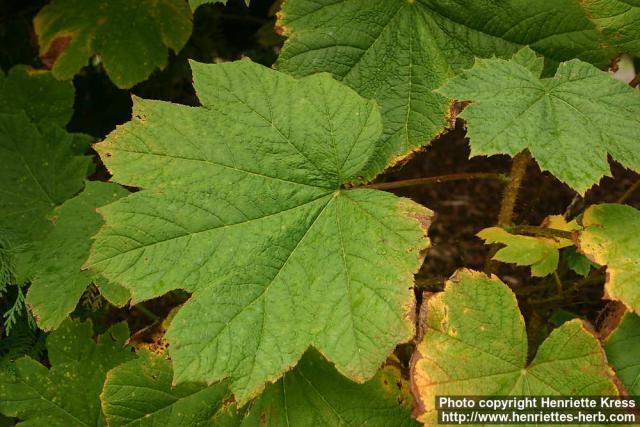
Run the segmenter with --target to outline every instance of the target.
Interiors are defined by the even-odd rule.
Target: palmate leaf
[[[605,67],[612,55],[605,49],[599,49],[601,37],[575,0],[540,1],[516,0],[465,1],[463,5],[459,0],[287,0],[283,6],[278,25],[288,37],[276,67],[298,77],[321,72],[329,72],[364,96],[378,100],[381,105],[384,122],[384,141],[373,161],[384,163],[427,143],[444,129],[451,102],[432,90],[441,86],[447,78],[472,65],[474,57],[508,56],[527,44],[554,63],[578,57]]]
[[[56,126],[45,124],[38,126],[32,122],[24,112],[12,114],[0,114],[0,157],[4,161],[0,171],[0,191],[3,201],[0,205],[0,229],[7,229],[16,234],[21,242],[44,236],[51,225],[47,218],[53,208],[78,192],[82,187],[91,163],[91,157],[76,156],[72,151],[73,136]]]
[[[192,15],[188,5],[184,0],[111,0],[107,2],[78,0],[54,0],[40,11],[34,20],[34,24],[40,47],[40,53],[44,61],[53,63],[52,72],[58,79],[70,79],[86,64],[93,55],[98,53],[111,80],[119,87],[126,88],[146,79],[154,69],[165,66],[168,59],[168,48],[177,52],[187,43],[192,31]]]
[[[477,236],[483,239],[487,244],[499,243],[506,246],[497,251],[493,259],[499,261],[509,263],[513,263],[519,266],[531,266],[531,274],[535,277],[542,277],[552,273],[557,269],[559,258],[559,248],[566,247],[572,245],[572,242],[561,242],[552,238],[528,236],[514,235],[499,227],[491,227],[481,231]]]
[[[640,395],[640,318],[637,314],[626,312],[616,329],[605,339],[604,344],[608,360],[630,395]]]
[[[607,36],[607,41],[615,46],[619,51],[629,53],[635,56],[640,55],[640,3],[636,0],[584,0],[580,2],[586,10],[589,18],[596,24],[597,28]]]
[[[108,373],[101,399],[108,424],[114,426],[129,425],[198,426],[242,426],[250,427],[260,425],[310,427],[363,426],[413,426],[418,424],[411,418],[412,400],[408,385],[396,367],[386,366],[371,380],[364,384],[353,383],[342,376],[315,351],[306,353],[297,366],[276,383],[269,386],[256,400],[239,410],[234,406],[226,381],[209,386],[191,383],[171,387],[173,374],[171,362],[162,356],[143,351],[137,359],[118,366]]]
[[[520,266],[531,266],[531,274],[535,277],[542,277],[553,273],[557,268],[559,260],[559,250],[574,245],[573,241],[565,238],[515,235],[499,227],[489,227],[476,234],[488,244],[498,243],[505,246],[497,251],[493,259],[502,262],[513,263]],[[556,230],[567,231],[574,231],[581,228],[575,221],[568,222],[560,215],[554,215],[546,218],[542,225]]]
[[[88,271],[81,271],[82,266],[88,257],[91,244],[91,238],[104,222],[95,209],[110,203],[128,194],[125,189],[115,184],[96,182],[87,182],[84,191],[77,196],[68,200],[54,211],[51,230],[44,239],[37,241],[25,252],[18,257],[23,273],[32,281],[26,300],[40,328],[47,330],[55,328],[72,312],[81,296],[89,284],[97,283],[106,298],[116,304],[124,304],[128,299],[128,291],[107,282]]]
[[[167,332],[177,382],[192,381],[213,382],[230,376],[233,392],[241,403],[256,395],[267,381],[274,381],[294,365],[310,344],[316,347],[346,375],[357,381],[369,380],[395,345],[413,336],[413,274],[420,265],[421,251],[427,247],[426,229],[432,212],[412,202],[380,191],[343,188],[350,183],[372,178],[379,170],[368,167],[380,134],[381,122],[377,106],[324,74],[299,80],[247,61],[216,65],[192,64],[195,85],[202,107],[194,108],[155,101],[135,100],[133,121],[119,128],[96,148],[117,182],[146,189],[101,209],[107,224],[97,235],[88,266],[129,289],[135,302],[156,297],[178,287],[194,293],[190,301],[180,310]]]
[[[475,66],[449,81],[439,92],[453,99],[473,101],[460,115],[467,123],[472,155],[508,154],[514,156],[527,148],[542,169],[548,171],[577,191],[582,194],[606,175],[610,175],[607,153],[627,168],[640,171],[640,152],[637,148],[637,136],[640,132],[640,94],[623,82],[616,80],[589,64],[577,60],[561,63],[553,78],[539,79],[538,70],[532,69],[527,59],[534,54],[526,48],[509,61],[498,59],[477,59]]]
[[[605,286],[605,294],[607,298],[620,301],[631,310],[640,313],[640,286],[638,282],[640,275],[640,240],[637,236],[640,232],[640,211],[627,205],[607,204],[602,204],[589,207],[583,215],[582,223],[585,228],[579,238],[579,250],[590,259],[598,264],[607,266],[607,278]]]
[[[497,278],[462,269],[446,284],[445,291],[434,296],[427,301],[426,318],[426,331],[423,341],[419,344],[413,360],[412,377],[419,415],[418,419],[428,425],[436,425],[435,397],[451,395],[505,396],[532,395],[563,395],[570,396],[613,395],[617,394],[613,381],[613,372],[608,366],[599,342],[580,320],[569,321],[553,331],[538,349],[535,358],[527,365],[527,339],[524,320],[519,311],[515,296],[509,288]]]
[[[114,367],[133,358],[134,354],[124,347],[124,342],[128,337],[128,329],[125,323],[114,325],[94,342],[91,337],[93,332],[91,323],[67,320],[47,338],[48,357],[51,364],[50,370],[27,356],[15,361],[15,372],[0,371],[0,412],[6,415],[16,417],[23,421],[20,425],[60,427],[79,426],[105,426],[99,398],[107,372]]]

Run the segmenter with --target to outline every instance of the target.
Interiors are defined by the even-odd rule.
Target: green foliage
[[[640,3],[634,0],[583,0],[583,4],[589,16],[600,30],[607,36],[607,42],[612,43],[619,51],[629,53],[636,56],[640,54]]]
[[[203,425],[255,426],[259,425],[280,426],[288,425],[321,427],[373,425],[413,426],[417,424],[411,418],[412,400],[407,382],[401,377],[398,368],[386,365],[372,380],[364,384],[356,384],[343,377],[315,351],[311,351],[302,358],[297,366],[276,383],[268,386],[259,398],[239,410],[232,403],[227,381],[208,386],[191,382],[172,387],[173,370],[170,361],[163,356],[144,351],[138,354],[138,358],[117,367],[108,373],[101,399],[108,424],[113,426],[130,425],[198,426]]]
[[[626,187],[640,169],[640,94],[621,80],[638,82],[634,70],[606,70],[609,64],[632,68],[640,49],[640,3],[636,0],[271,0],[268,4],[217,0],[57,0],[28,2],[9,0],[0,4],[0,43],[10,48],[1,55],[0,123],[0,425],[59,426],[410,426],[435,424],[435,395],[610,395],[639,392],[640,218],[637,202],[640,181]],[[486,260],[486,274],[460,268],[441,290],[444,275],[468,264],[480,265],[478,242],[458,240],[476,234],[490,244],[496,261],[531,267],[531,272]],[[506,178],[503,158],[474,159],[481,172],[470,172],[461,161],[467,136],[473,157],[506,154],[516,158]],[[420,268],[430,243],[427,232],[434,215],[417,200],[441,207],[432,259]],[[474,179],[478,186],[456,185],[450,201],[440,189],[408,190],[410,186]],[[497,225],[480,210],[494,202],[490,194],[505,184]],[[610,172],[608,157],[623,166],[596,191],[584,194]],[[223,62],[249,56],[269,66],[280,53],[276,71],[249,61]],[[453,127],[433,148],[410,161],[413,154]],[[581,194],[571,200],[551,174]],[[451,168],[454,174],[424,177],[422,173]],[[587,205],[606,199],[629,203]],[[410,200],[379,189],[397,190]],[[510,289],[490,271],[508,279]],[[546,216],[541,227],[528,225]]]
[[[579,244],[579,250],[592,260],[598,264],[607,266],[607,281],[605,287],[607,298],[620,301],[632,311],[640,313],[640,288],[637,283],[640,275],[640,240],[637,236],[640,232],[640,211],[629,206],[614,204],[602,204],[590,207],[583,215],[582,222],[585,229],[580,235]]]
[[[95,210],[124,196],[129,192],[115,184],[96,182],[87,182],[84,191],[77,196],[68,200],[54,211],[51,230],[45,238],[36,242],[19,257],[24,272],[32,282],[27,297],[27,301],[40,327],[46,330],[56,328],[73,310],[81,296],[89,284],[98,283],[107,299],[122,306],[128,299],[128,292],[101,279],[90,272],[80,270],[88,257],[91,244],[91,238],[104,222]]]
[[[517,299],[508,287],[497,278],[462,269],[447,284],[445,290],[429,299],[426,314],[426,334],[418,346],[413,367],[412,378],[422,410],[418,419],[428,425],[435,425],[435,397],[442,395],[478,395],[493,396],[546,395],[614,395],[618,393],[612,381],[613,376],[599,343],[588,327],[579,320],[572,320],[555,329],[538,349],[535,358],[527,364],[527,337],[524,320],[518,309]]]
[[[30,69],[25,66],[16,66],[11,69],[6,77],[0,71],[0,113],[16,113],[23,111],[34,124],[47,123],[63,127],[68,123],[73,113],[74,95],[73,85],[69,82],[59,82],[48,72]]]
[[[575,0],[542,1],[514,0],[494,2],[476,0],[464,2],[464,7],[456,0],[393,0],[381,1],[359,0],[287,0],[280,15],[279,25],[289,37],[278,61],[278,68],[297,76],[304,76],[320,72],[329,72],[364,96],[380,101],[385,125],[382,144],[378,149],[380,154],[373,159],[381,166],[428,142],[442,131],[451,103],[440,94],[432,92],[450,77],[473,64],[474,57],[509,56],[526,44],[550,60],[558,62],[578,57],[601,66],[607,65],[610,52],[598,48],[601,38]]]
[[[566,239],[557,239],[541,237],[514,235],[499,227],[493,227],[482,230],[477,236],[483,239],[487,244],[498,243],[506,246],[497,251],[493,259],[503,262],[512,263],[521,266],[531,266],[531,274],[535,277],[541,277],[552,273],[557,269],[559,258],[559,249],[572,245],[573,243]]]
[[[15,371],[14,361],[24,356],[28,356],[37,360],[41,358],[44,354],[46,349],[45,342],[45,335],[31,325],[35,322],[29,317],[21,317],[18,322],[9,329],[5,329],[5,336],[0,341],[0,371],[3,370]]]
[[[315,351],[311,351],[304,356],[296,367],[275,384],[268,386],[264,392],[251,406],[241,425],[247,427],[256,425],[313,427],[320,426],[362,426],[366,425],[379,426],[391,425],[401,427],[418,425],[410,418],[412,402],[408,384],[401,376],[396,366],[384,366],[373,379],[363,384],[356,384],[344,378]]]
[[[582,194],[606,175],[610,174],[606,153],[630,169],[640,172],[640,151],[635,149],[640,128],[640,95],[626,84],[612,78],[591,65],[577,60],[561,63],[553,78],[539,79],[539,68],[534,71],[520,63],[525,51],[510,61],[499,59],[478,59],[473,67],[450,80],[438,91],[452,99],[474,101],[460,115],[467,123],[472,155],[517,154],[528,148],[539,165]]]
[[[54,0],[40,11],[35,19],[34,23],[40,47],[40,54],[45,62],[53,63],[52,72],[58,79],[70,79],[97,54],[113,82],[119,87],[126,88],[146,79],[154,69],[163,67],[167,64],[168,48],[177,52],[185,45],[192,31],[191,12],[186,2],[182,0],[111,0],[107,2],[87,2],[83,0]]]
[[[128,336],[128,330],[125,324],[119,324],[112,327],[95,341],[92,340],[92,326],[90,322],[83,323],[67,320],[47,338],[48,355],[51,366],[50,370],[27,356],[15,361],[15,372],[0,371],[0,410],[3,414],[19,418],[27,425],[37,425],[57,427],[105,425],[101,411],[99,396],[107,373],[110,369],[133,358],[133,354],[123,346]]]
[[[136,100],[133,121],[118,129],[96,148],[117,182],[146,189],[101,209],[107,225],[98,233],[88,265],[95,271],[129,288],[134,302],[156,297],[178,287],[194,292],[192,299],[180,310],[167,333],[177,382],[230,379],[236,398],[243,403],[256,395],[268,380],[276,380],[299,359],[310,344],[318,348],[347,376],[360,382],[369,379],[396,344],[413,336],[412,274],[419,266],[420,251],[428,245],[425,228],[432,213],[427,209],[387,193],[363,189],[347,190],[344,185],[372,178],[379,170],[369,167],[381,129],[378,108],[324,74],[299,80],[246,61],[217,65],[192,64],[195,84],[202,107],[194,108],[154,101]]]
[[[604,342],[607,358],[630,395],[636,395],[640,394],[640,319],[636,314],[630,313],[625,313],[617,328],[608,336]]]
[[[585,256],[577,251],[575,247],[569,247],[565,252],[565,259],[568,267],[577,274],[583,276],[587,276],[593,267],[597,267],[597,265],[592,262]]]
[[[142,350],[136,359],[120,365],[108,373],[101,397],[103,408],[108,424],[114,426],[134,425],[141,426],[152,426],[160,424],[167,427],[190,426],[205,426],[221,409],[230,396],[227,383],[219,383],[209,386],[198,384],[182,384],[172,388],[173,372],[170,361],[164,357]]]
[[[24,112],[12,114],[0,114],[0,155],[3,160],[3,166],[0,170],[0,190],[3,194],[3,202],[0,206],[0,228],[6,228],[19,235],[22,241],[43,237],[51,224],[47,218],[56,206],[79,191],[82,187],[91,161],[90,157],[76,155],[71,151],[72,136],[61,129],[50,125],[37,126],[29,120]]]

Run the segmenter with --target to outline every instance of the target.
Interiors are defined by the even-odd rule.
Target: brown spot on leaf
[[[45,66],[49,69],[51,69],[57,60],[60,55],[64,52],[70,43],[74,35],[69,34],[56,37],[49,45],[47,51],[41,55],[41,60]]]
[[[449,106],[448,112],[446,118],[448,124],[451,129],[455,128],[455,123],[457,118],[459,114],[465,107],[471,103],[470,101],[455,101],[457,102],[452,102]]]
[[[282,24],[283,19],[284,21],[285,15],[282,10],[281,10],[276,13],[276,22],[274,26],[275,33],[281,36],[288,36],[289,32],[288,28]]]

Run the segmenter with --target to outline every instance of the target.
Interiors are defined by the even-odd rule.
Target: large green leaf
[[[385,127],[380,153],[374,160],[383,163],[427,143],[444,128],[450,105],[446,98],[434,92],[447,78],[472,65],[474,57],[508,56],[527,44],[551,60],[560,61],[578,57],[606,66],[609,56],[607,52],[598,49],[599,36],[576,0],[549,0],[532,2],[528,0],[473,0],[462,3],[458,0],[287,0],[283,6],[278,25],[289,37],[278,61],[278,68],[300,77],[322,71],[330,72],[364,96],[378,100],[381,104]]]
[[[74,97],[74,90],[71,82],[62,82],[55,79],[49,72],[31,69],[20,65],[12,68],[6,76],[0,71],[0,113],[16,113],[23,110],[32,122],[37,123],[45,122],[64,127],[69,121],[73,113]]]
[[[607,280],[605,285],[606,297],[611,299],[620,301],[631,310],[640,313],[640,285],[637,280],[640,275],[640,240],[638,236],[640,232],[640,211],[627,205],[607,204],[593,206],[586,210],[583,216],[582,223],[585,228],[579,238],[579,250],[592,260],[598,264],[607,266]]]
[[[0,205],[0,229],[8,229],[17,234],[21,241],[42,237],[51,225],[47,218],[54,207],[81,190],[91,161],[91,157],[75,156],[70,148],[74,138],[60,128],[49,124],[38,126],[30,121],[24,112],[14,114],[0,114],[0,157],[3,161],[0,170],[0,191],[3,201]]]
[[[24,253],[17,258],[23,264],[20,270],[32,281],[26,299],[39,326],[44,329],[56,328],[74,308],[88,284],[104,282],[93,273],[80,270],[88,256],[91,245],[91,238],[104,222],[95,209],[125,196],[128,192],[118,185],[99,182],[87,182],[84,191],[74,198],[68,200],[54,212],[51,230],[44,239],[36,242]],[[118,303],[125,303],[128,298],[127,291],[105,282],[103,293],[108,299]]]
[[[640,395],[640,317],[635,314],[627,312],[623,317],[620,323],[614,331],[608,336],[604,342],[607,358],[630,395]]]
[[[315,351],[311,351],[301,359],[299,365],[276,383],[269,386],[251,406],[243,421],[242,426],[268,425],[273,427],[282,426],[318,427],[369,426],[388,426],[401,427],[418,425],[411,417],[412,401],[408,384],[400,375],[398,368],[393,366],[386,366],[371,380],[364,384],[356,384],[343,377]]]
[[[640,55],[640,2],[637,0],[583,0],[581,3],[588,13],[589,18],[593,20],[599,30],[601,30],[607,37],[607,41],[617,47],[616,48],[622,52],[626,52],[636,56]]]
[[[459,115],[467,121],[472,155],[491,155],[503,153],[514,156],[525,149],[529,150],[540,166],[582,194],[606,175],[610,175],[607,154],[628,168],[640,171],[640,152],[637,148],[637,137],[640,133],[640,94],[632,88],[587,63],[577,60],[561,63],[553,78],[540,79],[538,74],[523,64],[523,57],[532,55],[526,49],[512,60],[490,59],[477,59],[475,66],[449,81],[439,92],[453,99],[474,101]]]
[[[52,72],[58,79],[70,79],[86,64],[93,55],[99,55],[109,76],[116,85],[123,88],[130,87],[148,77],[154,69],[165,66],[168,58],[167,48],[179,51],[189,39],[192,29],[192,15],[188,4],[183,0],[139,0],[135,1],[123,0],[97,1],[75,0],[53,0],[40,11],[36,17],[34,23],[40,46],[40,54],[46,62],[53,62]]]
[[[194,108],[155,101],[135,100],[133,121],[119,128],[96,148],[117,182],[146,189],[101,209],[107,223],[97,236],[88,265],[96,271],[130,289],[134,301],[152,298],[179,287],[195,294],[179,312],[167,333],[177,382],[196,381],[213,382],[230,376],[232,389],[241,403],[256,395],[268,380],[274,381],[294,365],[310,344],[318,348],[345,374],[356,381],[369,380],[395,345],[413,336],[413,273],[419,268],[421,252],[427,245],[426,229],[432,212],[412,202],[380,191],[344,188],[347,184],[373,177],[379,170],[368,167],[382,128],[377,106],[324,74],[299,80],[247,61],[215,65],[192,64],[195,84],[202,107]]]
[[[172,387],[173,372],[170,361],[164,357],[145,351],[138,353],[138,358],[115,368],[108,373],[101,397],[102,405],[109,426],[152,426],[161,425],[167,427],[192,426],[213,426],[212,419],[230,397],[227,383],[218,383],[210,386],[190,383]]]
[[[426,313],[426,333],[414,356],[412,371],[412,379],[419,410],[419,420],[428,425],[436,425],[435,396],[471,395],[486,396],[551,395],[580,396],[587,395],[616,395],[617,391],[612,380],[614,374],[608,366],[599,342],[580,320],[572,320],[555,329],[539,348],[534,359],[527,365],[527,339],[524,320],[519,311],[515,296],[509,288],[497,278],[462,269],[446,284],[445,291],[428,299]]]
[[[19,425],[56,427],[85,426],[104,426],[104,419],[101,410],[99,397],[107,372],[112,368],[135,357],[132,353],[124,347],[124,342],[128,337],[128,328],[123,322],[112,327],[94,342],[91,337],[93,332],[91,323],[67,320],[47,338],[48,357],[51,364],[50,370],[28,356],[15,361],[15,372],[0,371],[0,412],[24,420]]]

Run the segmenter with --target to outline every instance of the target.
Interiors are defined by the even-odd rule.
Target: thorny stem
[[[639,180],[633,184],[616,202],[621,204],[625,202],[632,196],[634,192],[640,189],[640,180]]]
[[[518,226],[506,227],[507,231],[508,231],[514,234],[519,234],[536,236],[554,238],[562,238],[571,240],[574,236],[572,232],[568,231],[536,226],[522,225]]]
[[[504,227],[512,224],[513,220],[515,206],[520,188],[528,166],[531,159],[531,154],[526,150],[514,156],[508,182],[503,194],[498,220],[498,226]]]
[[[529,151],[525,150],[518,154],[513,158],[511,170],[509,176],[509,180],[505,188],[502,199],[498,219],[498,226],[502,227],[506,227],[512,224],[513,220],[515,206],[520,188],[528,167],[531,157]],[[496,264],[492,259],[498,250],[499,246],[494,244],[491,248],[485,264],[485,272],[489,274],[494,272]]]
[[[508,180],[508,177],[503,174],[478,172],[479,173],[462,173],[438,176],[403,180],[388,182],[367,184],[361,187],[363,188],[367,188],[383,190],[389,190],[414,186],[460,180],[483,179],[493,179],[503,181]]]

